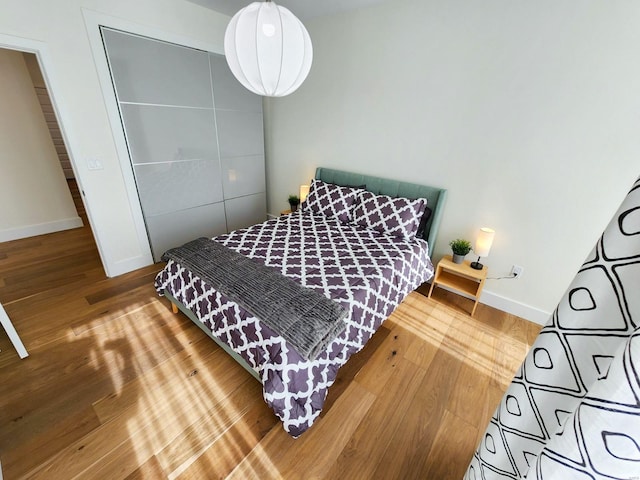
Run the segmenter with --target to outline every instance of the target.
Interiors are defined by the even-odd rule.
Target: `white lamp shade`
[[[299,192],[299,196],[300,202],[304,202],[310,190],[310,185],[300,185]]]
[[[495,232],[493,229],[484,227],[480,229],[480,232],[476,240],[474,251],[476,255],[480,257],[484,257],[488,256],[492,245]]]
[[[304,25],[286,8],[269,1],[252,3],[234,15],[227,27],[224,39],[224,48],[227,62],[233,74],[244,87],[259,95],[277,97],[288,95],[296,90],[306,78],[311,68],[313,53],[310,37]]]

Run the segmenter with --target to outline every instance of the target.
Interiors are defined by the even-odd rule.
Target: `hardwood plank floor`
[[[473,319],[466,313],[472,302],[437,288],[432,299],[426,298],[426,286],[411,294],[376,334],[370,343],[341,370],[320,418],[314,426],[297,440],[291,439],[263,401],[259,384],[183,315],[173,314],[167,302],[156,295],[151,282],[160,265],[151,266],[113,279],[105,278],[89,227],[0,244],[0,299],[29,351],[29,358],[20,360],[4,332],[0,330],[0,459],[5,479],[37,478],[56,479],[86,478],[107,479],[311,478],[460,479],[495,407],[541,327],[480,304]]]

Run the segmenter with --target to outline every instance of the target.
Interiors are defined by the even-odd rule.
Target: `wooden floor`
[[[114,479],[306,478],[329,479],[460,479],[496,405],[537,334],[539,326],[480,304],[473,319],[466,312],[472,302],[436,288],[433,299],[425,298],[426,289],[412,293],[362,351],[342,369],[320,420],[297,440],[290,439],[262,399],[260,385],[181,314],[173,315],[167,302],[157,296],[151,284],[158,265],[112,279],[105,278],[89,229],[85,228],[0,244],[0,298],[31,355],[20,361],[4,332],[0,330],[0,458],[5,480],[24,478],[63,479],[79,478]]]

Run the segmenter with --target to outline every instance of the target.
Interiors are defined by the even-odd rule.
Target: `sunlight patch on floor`
[[[511,382],[513,374],[504,374],[496,376],[495,360],[497,356],[500,361],[501,371],[515,372],[522,362],[529,348],[527,344],[515,340],[506,333],[499,331],[476,320],[475,327],[469,325],[469,316],[456,312],[447,306],[438,304],[434,306],[427,304],[424,299],[415,296],[419,294],[410,294],[392,315],[389,320],[407,330],[429,344],[461,360],[469,358],[479,373],[493,378],[505,386]]]
[[[228,480],[235,479],[241,480],[259,478],[262,480],[271,479],[280,479],[282,476],[277,466],[271,461],[269,452],[260,444],[254,447],[249,457],[245,457],[227,477]]]
[[[116,311],[107,312],[91,321],[81,324],[77,334],[70,328],[67,334],[70,346],[82,339],[91,345],[84,362],[98,372],[108,372],[112,385],[111,393],[93,403],[93,409],[101,424],[99,436],[106,440],[82,444],[82,448],[98,450],[95,454],[99,461],[87,466],[75,465],[81,475],[99,474],[107,464],[116,465],[123,473],[138,465],[144,465],[154,454],[163,469],[174,478],[180,475],[237,422],[247,410],[236,407],[249,402],[240,402],[234,392],[243,381],[234,381],[240,370],[219,347],[183,317],[174,315],[159,299],[147,303],[135,303]],[[128,436],[108,438],[110,432],[117,432],[120,424]],[[227,449],[241,448],[232,442],[224,442]],[[161,352],[173,352],[168,357]]]
[[[138,359],[134,368],[139,369],[137,385],[137,401],[135,413],[127,423],[133,448],[141,465],[155,454],[170,478],[176,478],[187,469],[241,418],[245,411],[238,409],[229,397],[236,388],[227,388],[215,379],[219,377],[223,381],[228,378],[228,372],[223,371],[223,362],[214,361],[223,357],[227,361],[226,354],[207,338],[203,338],[193,329],[187,328],[174,336],[165,335],[164,331],[156,329],[151,334],[142,334],[138,329],[131,340],[134,351],[145,351],[145,343],[162,346],[163,350],[178,350],[174,356],[148,371],[144,371],[145,356]],[[196,338],[205,342],[202,354],[197,347],[197,343],[189,339],[195,334]],[[166,307],[158,302],[154,305],[159,314],[167,314]],[[163,454],[165,446],[171,444],[170,451]],[[148,351],[149,361],[154,361],[152,352]],[[174,343],[179,342],[180,348]]]

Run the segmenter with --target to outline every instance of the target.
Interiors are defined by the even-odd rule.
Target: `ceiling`
[[[277,0],[276,3],[287,8],[302,21],[317,17],[325,16],[378,4],[387,0]],[[188,0],[192,2],[232,17],[238,11],[251,3],[251,0]]]

